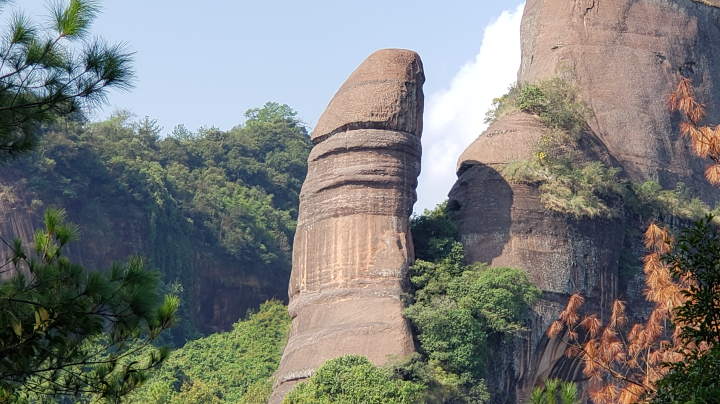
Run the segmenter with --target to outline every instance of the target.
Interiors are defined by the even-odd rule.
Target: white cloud
[[[486,27],[480,50],[474,61],[466,63],[453,79],[448,89],[427,96],[424,120],[422,173],[419,178],[418,201],[415,205],[415,212],[421,212],[427,208],[431,208],[444,200],[456,180],[455,170],[458,157],[462,152],[487,126],[483,122],[486,111],[490,108],[493,99],[505,93],[508,87],[515,82],[520,62],[520,24],[524,6],[524,2],[515,11],[504,11],[498,19]]]

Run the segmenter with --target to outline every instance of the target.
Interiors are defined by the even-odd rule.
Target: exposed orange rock
[[[403,356],[415,351],[412,334],[407,321],[402,315],[404,305],[400,296],[408,291],[409,267],[415,258],[409,229],[409,219],[416,196],[415,190],[420,169],[423,98],[422,87],[424,80],[421,61],[416,53],[407,50],[387,49],[374,53],[354,72],[331,101],[313,133],[314,148],[308,160],[308,174],[300,195],[300,208],[293,253],[293,266],[289,289],[289,312],[293,319],[289,340],[276,375],[271,403],[280,403],[287,392],[299,382],[308,377],[328,359],[347,354],[365,355],[376,365],[386,363],[388,355]]]

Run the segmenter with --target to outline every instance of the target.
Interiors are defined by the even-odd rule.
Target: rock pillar
[[[351,75],[331,101],[312,134],[314,146],[308,161],[308,174],[300,195],[300,210],[294,244],[292,273],[289,288],[289,312],[293,319],[289,340],[276,375],[271,404],[281,403],[284,395],[299,382],[307,378],[327,360],[346,354],[364,355],[377,365],[386,363],[388,355],[403,356],[415,351],[409,324],[401,314],[404,307],[401,297],[407,291],[409,267],[415,258],[408,223],[416,197],[415,191],[420,168],[424,77],[421,60],[415,52],[397,49],[376,51]]]

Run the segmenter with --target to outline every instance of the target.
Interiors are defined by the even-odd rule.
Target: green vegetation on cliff
[[[151,266],[161,269],[168,290],[178,294],[183,302],[180,310],[181,326],[172,331],[172,339],[164,342],[180,346],[197,336],[192,316],[197,310],[195,288],[199,262],[223,259],[229,267],[235,266],[247,278],[272,279],[278,284],[267,295],[282,296],[290,271],[291,246],[297,215],[298,195],[306,173],[306,161],[311,145],[306,130],[295,118],[295,112],[284,104],[268,103],[264,107],[248,110],[246,122],[226,132],[210,127],[191,132],[178,125],[168,137],[160,137],[160,128],[149,118],[133,121],[131,113],[120,111],[104,122],[88,123],[81,118],[64,120],[47,128],[37,152],[3,168],[4,201],[24,202],[13,194],[22,194],[33,209],[40,209],[45,206],[65,206],[71,218],[77,218],[83,229],[83,239],[107,245],[97,246],[100,250],[129,244],[128,253],[145,253]],[[99,252],[85,251],[83,258],[102,256]]]
[[[581,145],[581,139],[589,129],[587,121],[593,114],[588,104],[578,98],[578,89],[570,79],[556,77],[531,84],[516,84],[510,87],[508,93],[494,100],[493,107],[486,113],[486,122],[491,123],[513,111],[522,111],[537,116],[547,128],[533,148],[533,157],[528,160],[511,162],[500,171],[509,182],[530,184],[538,187],[542,201],[548,209],[578,218],[616,218],[629,211],[646,218],[661,218],[667,216],[688,220],[697,220],[712,212],[712,208],[693,196],[683,183],[678,183],[674,190],[666,190],[652,180],[639,185],[621,177],[621,169],[609,166],[606,162],[588,159]]]
[[[490,340],[510,338],[524,328],[524,318],[541,293],[531,282],[527,273],[522,270],[502,267],[494,268],[484,264],[465,265],[462,245],[458,241],[457,231],[443,202],[432,211],[426,210],[423,215],[413,217],[411,221],[411,232],[423,251],[425,261],[418,259],[412,269],[412,283],[414,292],[404,313],[411,321],[419,346],[423,366],[414,365],[414,372],[427,375],[421,379],[428,387],[428,402],[482,403],[488,398],[483,380],[489,353]]]
[[[537,185],[541,194],[541,199],[548,209],[568,214],[575,217],[614,217],[618,216],[617,202],[623,191],[623,186],[618,180],[619,169],[607,166],[599,161],[586,161],[579,145],[583,132],[587,130],[587,119],[593,115],[587,103],[579,99],[577,87],[568,79],[556,77],[531,84],[513,85],[508,93],[494,102],[493,107],[487,114],[486,121],[491,123],[510,112],[519,110],[537,116],[547,128],[533,148],[533,156],[530,160],[513,162],[507,165],[502,171],[502,175],[510,182]]]
[[[492,337],[509,338],[524,328],[524,317],[541,293],[531,282],[524,270],[502,267],[494,268],[484,264],[464,265],[464,255],[460,243],[455,243],[449,256],[438,262],[417,261],[413,268],[412,284],[416,290],[413,301],[403,313],[411,320],[420,345],[420,351],[434,370],[440,383],[457,388],[459,398],[468,403],[484,402],[486,394],[482,386],[488,358],[490,354],[489,341]]]
[[[212,335],[189,342],[183,347],[172,352],[160,368],[154,371],[146,384],[128,397],[127,402],[141,404],[158,404],[233,403],[257,404],[266,403],[271,389],[270,377],[277,368],[286,342],[291,320],[285,306],[276,301],[270,301],[260,306],[259,311],[236,323],[231,331]]]
[[[415,253],[416,260],[431,261],[441,260],[449,255],[452,251],[455,242],[459,241],[459,236],[457,228],[453,222],[447,211],[447,205],[448,201],[446,200],[431,210],[426,209],[421,215],[413,215],[410,221],[410,225]]]

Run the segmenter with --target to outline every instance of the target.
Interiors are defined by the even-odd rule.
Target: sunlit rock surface
[[[691,78],[701,101],[707,105],[710,124],[720,121],[720,12],[719,1],[663,0],[528,0],[521,25],[522,62],[518,75],[518,82],[527,83],[556,76],[571,77],[580,89],[580,96],[594,111],[588,130],[581,136],[580,159],[603,161],[606,165],[622,168],[623,175],[637,183],[653,180],[671,190],[681,181],[712,206],[718,198],[718,191],[704,180],[705,163],[693,154],[686,139],[681,138],[677,129],[681,117],[668,111],[667,98],[683,76]],[[564,348],[555,340],[548,340],[544,332],[565,305],[570,294],[581,291],[587,298],[586,308],[604,314],[608,304],[620,295],[618,288],[618,261],[627,235],[622,205],[619,218],[576,219],[547,209],[542,202],[537,187],[509,183],[499,174],[508,163],[532,158],[533,148],[543,131],[542,123],[531,115],[517,112],[501,118],[487,129],[460,157],[457,168],[459,177],[450,194],[449,207],[457,212],[456,219],[469,261],[524,268],[545,293],[527,322],[528,331],[511,343],[497,345],[486,380],[495,402],[522,400],[548,377],[582,381],[582,364],[563,357]],[[622,295],[624,299],[642,301],[643,297]]]
[[[287,392],[299,382],[308,377],[328,359],[347,354],[365,355],[378,366],[385,363],[390,355],[402,357],[414,351],[413,339],[407,320],[402,316],[403,304],[401,296],[409,290],[408,270],[415,256],[408,223],[416,197],[415,190],[420,169],[424,74],[419,56],[410,50],[386,49],[375,52],[351,75],[329,104],[312,135],[315,144],[308,161],[308,174],[300,196],[300,210],[294,244],[292,273],[289,288],[289,311],[293,319],[289,340],[276,375],[271,403],[280,403]]]

